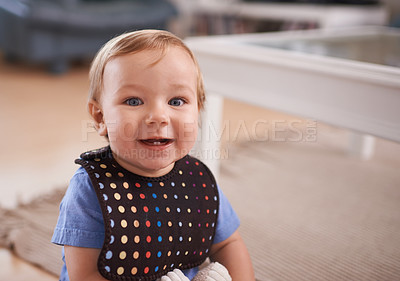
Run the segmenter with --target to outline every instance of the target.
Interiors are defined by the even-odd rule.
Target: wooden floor
[[[58,277],[41,270],[34,266],[13,255],[7,250],[3,248],[0,248],[0,280],[9,281],[25,281],[29,280],[46,281],[54,281],[58,280]]]

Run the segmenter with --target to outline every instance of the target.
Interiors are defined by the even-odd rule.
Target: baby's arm
[[[98,271],[97,262],[101,249],[90,248],[76,247],[64,245],[66,264],[68,270],[68,274],[71,281],[79,281],[83,280],[88,281],[108,281],[102,277]]]
[[[233,281],[251,281],[255,280],[255,278],[250,256],[244,243],[237,229],[229,238],[219,243],[215,244],[211,247],[210,257],[211,261],[215,261],[220,263],[224,265],[228,270],[231,276]]]

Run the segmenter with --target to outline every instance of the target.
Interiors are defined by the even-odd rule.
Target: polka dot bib
[[[215,232],[219,202],[215,179],[207,167],[198,160],[190,156],[186,156],[176,162],[172,171],[165,176],[154,178],[142,177],[125,170],[115,160],[109,147],[84,153],[76,162],[84,167],[90,177],[102,209],[105,227],[105,240],[98,261],[98,269],[102,276],[110,280],[123,280],[127,281],[154,280],[164,275],[175,268],[184,269],[195,267],[201,264],[208,256]]]

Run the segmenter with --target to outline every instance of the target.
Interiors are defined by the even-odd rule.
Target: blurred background
[[[73,161],[81,152],[107,145],[105,140],[97,136],[86,108],[89,65],[97,50],[109,39],[126,31],[148,28],[166,29],[185,39],[189,37],[312,30],[325,30],[365,26],[400,27],[400,1],[395,0],[109,0],[0,0],[0,127],[1,131],[0,196],[0,280],[57,280],[61,262],[61,248],[50,244],[50,239],[58,214],[58,205],[72,175],[77,168]],[[242,222],[241,229],[254,263],[257,280],[400,280],[400,146],[397,141],[368,135],[370,150],[360,154],[348,152],[355,135],[353,131],[301,116],[292,115],[225,97],[218,117],[223,126],[219,132],[218,177],[220,184],[236,209]],[[400,51],[400,39],[396,38],[393,55],[396,61]],[[385,71],[397,73],[399,64],[386,65]],[[288,83],[283,76],[282,83]]]

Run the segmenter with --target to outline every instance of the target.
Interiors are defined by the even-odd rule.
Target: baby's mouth
[[[173,140],[171,139],[161,138],[159,139],[144,139],[140,140],[140,142],[146,145],[153,146],[164,146],[169,144],[173,142]]]

